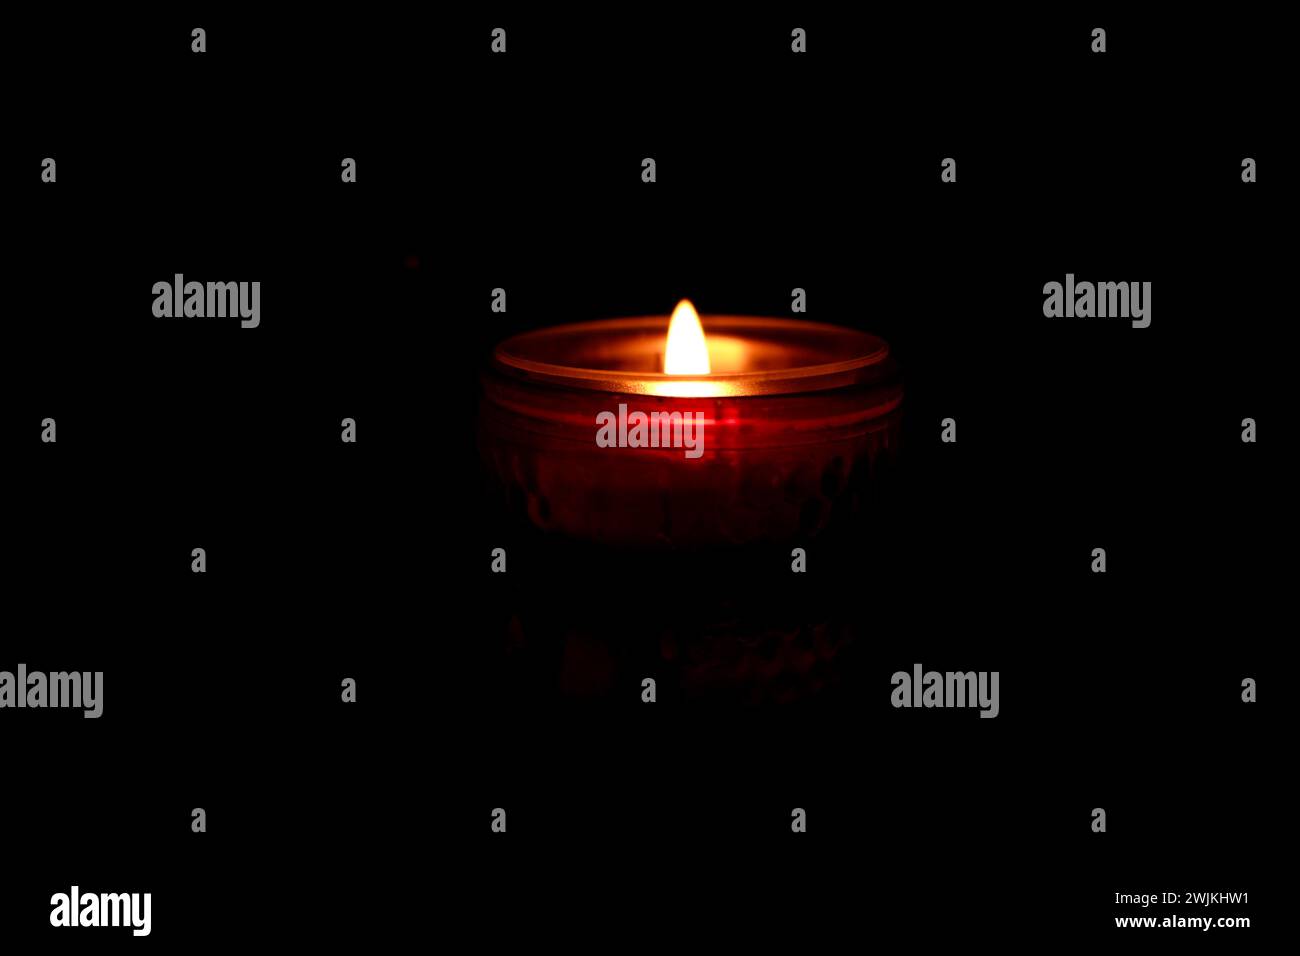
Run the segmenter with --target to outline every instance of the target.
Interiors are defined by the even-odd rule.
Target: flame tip
[[[664,355],[664,373],[684,375],[709,374],[711,370],[707,341],[698,314],[689,299],[683,298],[675,308],[670,320]]]

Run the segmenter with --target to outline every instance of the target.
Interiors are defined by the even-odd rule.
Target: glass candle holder
[[[479,437],[481,453],[509,514],[541,532],[596,543],[647,549],[694,549],[807,541],[862,510],[877,472],[897,451],[902,386],[887,344],[872,334],[827,324],[791,319],[733,316],[703,316],[711,371],[702,375],[663,374],[666,315],[561,325],[516,335],[497,346],[483,375]],[[689,458],[680,447],[602,447],[597,441],[600,422],[622,412],[691,416],[700,426],[699,456]]]

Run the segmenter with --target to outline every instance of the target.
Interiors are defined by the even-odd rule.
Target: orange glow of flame
[[[664,373],[672,375],[706,375],[710,373],[710,360],[707,342],[698,314],[690,301],[683,298],[676,307],[672,315],[667,335],[664,357]]]

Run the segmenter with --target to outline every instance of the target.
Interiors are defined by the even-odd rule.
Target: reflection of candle
[[[859,505],[874,471],[896,448],[901,387],[887,345],[875,336],[841,327],[790,319],[708,316],[700,323],[688,301],[680,304],[671,324],[662,316],[563,325],[518,335],[498,345],[483,381],[481,445],[490,470],[504,488],[508,506],[538,529],[609,544],[684,547],[807,540]],[[693,460],[672,447],[599,447],[595,440],[597,418],[622,404],[645,413],[701,415],[704,425],[703,455]]]

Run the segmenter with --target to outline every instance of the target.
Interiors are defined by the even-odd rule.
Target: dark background
[[[1240,946],[1263,939],[1276,850],[1281,606],[1282,372],[1291,338],[1282,302],[1279,30],[1258,15],[1141,23],[1120,15],[849,14],[793,8],[706,17],[692,9],[596,14],[297,13],[277,22],[205,12],[14,21],[5,66],[13,111],[5,155],[8,322],[0,362],[9,481],[2,668],[105,670],[105,715],[5,710],[3,928],[46,945],[203,947],[260,938],[389,946],[412,937],[617,948],[639,939],[737,946],[771,939],[820,952],[841,940],[1076,940],[1188,945],[1198,931],[1115,930],[1115,892],[1250,890],[1252,904],[1179,913],[1251,916],[1252,930],[1213,930],[1194,942]],[[809,318],[868,328],[891,343],[905,379],[902,470],[884,541],[797,578],[715,567],[710,585],[851,629],[855,639],[835,689],[800,705],[640,704],[638,692],[569,699],[503,651],[507,617],[521,605],[600,622],[612,640],[656,599],[643,564],[569,567],[516,540],[488,509],[473,440],[478,371],[490,346],[513,331],[571,320],[664,312],[686,295],[704,312],[783,315],[795,285],[808,289]],[[1001,671],[1001,715],[891,709],[888,676],[920,660],[927,668]],[[262,325],[152,318],[150,286],[178,272],[196,280],[262,280]],[[1153,282],[1153,325],[1042,317],[1043,283],[1078,279]],[[153,944],[120,930],[50,932],[49,897],[76,882],[85,890],[153,892]],[[487,555],[505,539],[511,572],[493,577]],[[1240,703],[1242,677],[1260,680],[1261,703]],[[809,30],[809,54],[789,54],[792,27]],[[487,52],[495,25],[508,28],[507,56]],[[358,159],[358,184],[339,183],[341,157]],[[489,833],[491,808],[508,809],[508,835]],[[358,444],[338,442],[343,416],[358,419]],[[208,29],[208,53],[189,53],[191,27]],[[1260,183],[1240,183],[1242,157],[1258,160]],[[789,833],[793,806],[808,810],[809,833]],[[958,444],[939,443],[944,416],[958,419]],[[508,315],[489,311],[493,287],[508,289]],[[958,159],[958,183],[939,183],[943,157]],[[38,181],[45,155],[58,160],[58,184]],[[1088,53],[1096,25],[1108,29],[1108,53]],[[58,444],[38,441],[45,416],[58,419]],[[1107,808],[1109,833],[1089,832],[1094,806]],[[1239,441],[1245,416],[1259,421],[1259,444]],[[338,702],[346,676],[359,681],[357,705]],[[194,806],[207,809],[209,833],[189,832]],[[640,182],[642,157],[657,158],[658,183]],[[1107,548],[1108,574],[1088,571],[1096,546]],[[188,570],[196,546],[207,548],[208,574]]]

